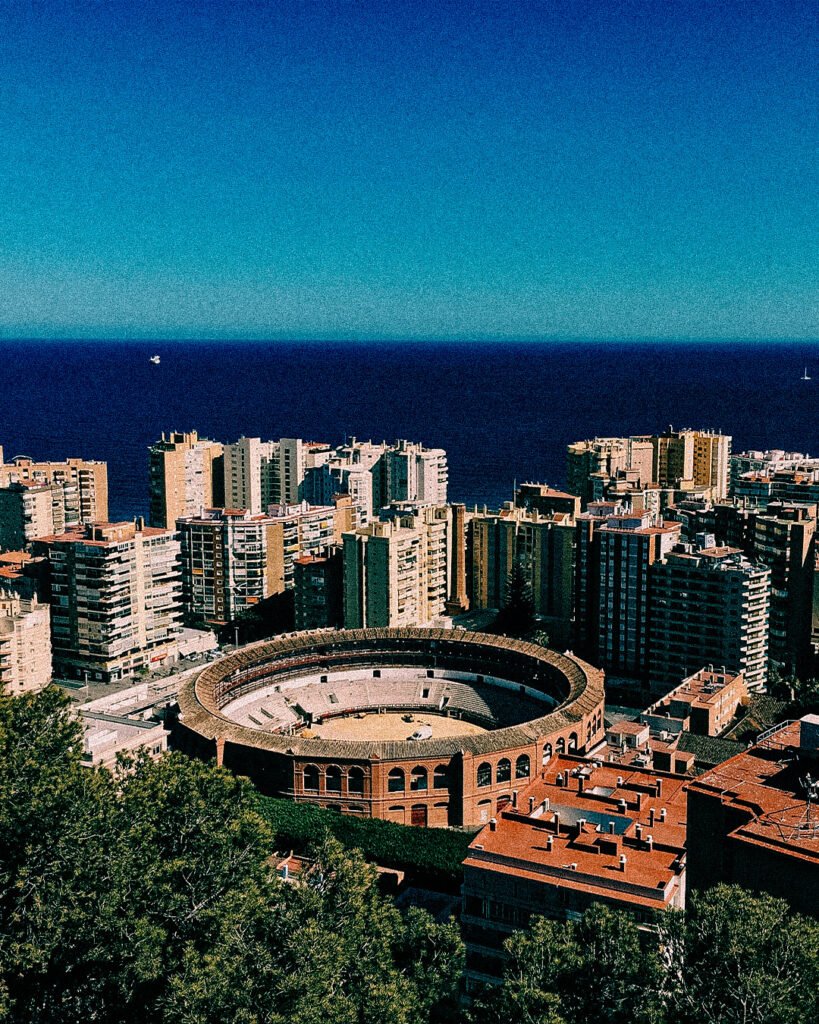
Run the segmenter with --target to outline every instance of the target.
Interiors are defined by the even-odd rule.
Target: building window
[[[419,766],[414,768],[411,773],[410,789],[416,791],[427,790],[428,786],[428,774],[425,768]]]
[[[448,788],[448,767],[445,765],[440,765],[435,767],[433,777],[433,789],[444,789]]]
[[[557,753],[561,754],[565,753],[565,739],[562,737],[556,741],[556,747]]]
[[[348,791],[352,794],[364,794],[364,771],[360,767],[354,766],[350,768],[348,775]]]
[[[528,778],[530,775],[530,760],[529,756],[524,754],[519,756],[516,761],[515,772],[515,776],[519,779]]]
[[[405,776],[403,770],[396,768],[390,771],[388,777],[388,792],[405,792]]]
[[[478,787],[483,787],[490,786],[492,782],[492,766],[486,762],[482,762],[477,769],[477,783]]]
[[[325,784],[326,792],[341,792],[341,770],[338,766],[332,765],[326,769]]]
[[[319,771],[316,765],[306,765],[303,771],[303,789],[306,791],[317,792],[319,788]]]
[[[568,747],[569,751],[576,751],[578,746],[578,737],[576,733],[573,732],[570,734]]]
[[[509,781],[511,778],[511,762],[508,758],[503,758],[497,763],[496,776],[497,783],[501,783]]]

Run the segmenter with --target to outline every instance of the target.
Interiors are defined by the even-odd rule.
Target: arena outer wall
[[[586,752],[604,737],[603,673],[570,654],[565,655],[522,641],[459,630],[411,629],[368,629],[347,631],[316,631],[289,635],[247,646],[207,667],[182,687],[174,730],[174,746],[198,758],[211,759],[252,780],[262,792],[359,815],[418,825],[475,827],[483,824],[507,804],[553,754],[564,751]],[[445,678],[447,670],[475,673],[476,677],[500,677],[552,695],[558,706],[540,718],[478,734],[407,741],[322,739],[262,731],[237,724],[220,711],[235,694],[314,671],[359,668],[372,675],[378,667],[407,665]],[[404,790],[397,789],[398,772],[404,772]]]

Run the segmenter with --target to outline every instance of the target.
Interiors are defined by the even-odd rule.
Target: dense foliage
[[[277,848],[305,852],[317,837],[328,831],[347,848],[360,848],[366,859],[384,866],[406,871],[414,881],[451,891],[457,892],[462,880],[462,865],[472,835],[454,831],[412,828],[376,819],[359,819],[306,804],[296,804],[291,801],[261,797],[258,810],[266,819],[275,837]]]
[[[579,921],[564,923],[538,918],[506,941],[508,960],[504,981],[464,1010],[457,1001],[465,954],[456,925],[436,923],[418,908],[403,915],[379,892],[374,869],[352,845],[361,842],[373,857],[444,867],[467,837],[359,821],[261,798],[248,784],[221,769],[171,754],[155,762],[139,756],[111,773],[82,766],[80,733],[57,690],[34,696],[0,697],[0,1020],[23,1024],[431,1024],[496,1021],[529,1024],[582,1024],[593,1020],[622,1024],[808,1024],[819,1019],[819,922],[791,914],[784,902],[723,885],[692,900],[688,912],[660,916],[656,931],[639,930],[631,916],[596,905]],[[304,844],[314,838],[314,862],[295,886],[279,880],[271,866],[270,851],[285,838]]]
[[[269,863],[273,838],[251,787],[226,771],[172,754],[155,763],[142,756],[111,773],[82,766],[78,726],[67,716],[63,696],[51,689],[42,695],[0,699],[0,1020],[41,1024],[160,1022],[270,1024],[422,1024],[451,1018],[462,968],[463,948],[455,925],[438,925],[422,910],[403,916],[379,894],[374,868],[330,837],[319,843],[315,864],[299,887],[279,881]]]
[[[819,1019],[819,922],[790,913],[784,901],[767,896],[754,896],[738,887],[722,885],[691,899],[687,913],[671,912],[658,917],[657,932],[641,932],[631,916],[594,905],[579,922],[559,923],[536,917],[527,931],[514,934],[504,945],[509,958],[503,985],[483,994],[469,1012],[473,1024],[496,1019],[533,1024],[582,1024],[593,1020],[622,1024],[809,1024]]]

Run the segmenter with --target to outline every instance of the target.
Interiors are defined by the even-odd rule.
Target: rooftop
[[[517,794],[517,806],[504,808],[494,826],[491,822],[471,843],[465,865],[520,876],[613,898],[646,907],[660,908],[668,902],[685,865],[686,804],[684,776],[585,760],[567,754],[554,758],[542,775]]]
[[[730,835],[737,841],[770,848],[812,862],[819,868],[819,818],[815,805],[819,797],[815,781],[819,776],[819,716],[809,715],[798,721],[786,722],[762,735],[756,745],[738,754],[702,775],[691,784],[691,791],[715,796],[736,810],[739,818],[746,818]]]

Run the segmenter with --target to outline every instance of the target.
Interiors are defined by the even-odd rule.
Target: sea
[[[148,446],[164,432],[196,429],[200,435],[227,442],[242,436],[295,437],[338,444],[351,437],[378,441],[405,438],[448,450],[450,500],[494,507],[511,498],[517,481],[565,483],[565,445],[582,438],[656,432],[671,426],[714,428],[733,436],[733,450],[776,448],[819,454],[819,345],[810,343],[562,342],[541,343],[114,341],[1,341],[3,393],[0,402],[0,441],[7,459],[24,454],[39,460],[76,456],[108,462],[110,518],[123,519],[146,513],[148,501]]]

